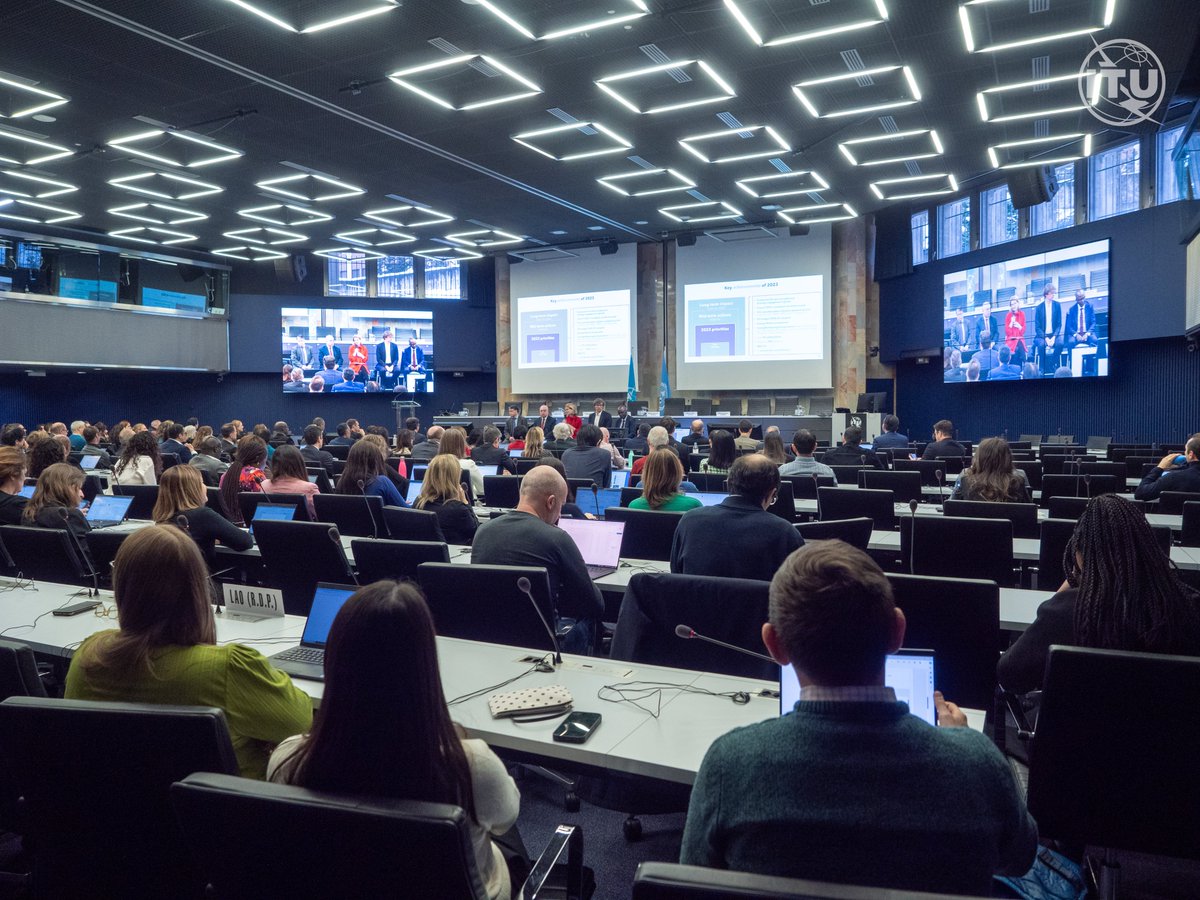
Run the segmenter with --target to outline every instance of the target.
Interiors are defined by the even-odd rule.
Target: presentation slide
[[[423,394],[433,392],[435,384],[434,365],[433,312],[425,310],[379,310],[316,308],[282,308],[281,313],[281,359],[285,374],[281,389],[286,393],[356,393]]]
[[[156,308],[182,310],[188,310],[203,312],[206,307],[206,296],[202,294],[194,294],[177,291],[152,288],[143,288],[142,293],[142,306]]]
[[[516,310],[518,325],[520,364],[526,368],[570,367],[619,365],[627,361],[630,342],[630,291],[603,291],[594,292],[518,298]]]
[[[820,275],[684,285],[685,328],[687,333],[685,361],[708,363],[818,359],[822,357],[825,322],[823,312],[823,281]]]
[[[76,278],[63,276],[59,278],[58,295],[66,298],[115,303],[118,298],[118,287],[116,282],[101,280],[94,278]]]

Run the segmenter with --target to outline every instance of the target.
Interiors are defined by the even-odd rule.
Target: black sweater
[[[439,525],[448,544],[471,545],[479,524],[473,509],[461,501],[451,500],[446,502],[429,503],[422,509],[436,513]]]
[[[1074,609],[1077,593],[1073,588],[1055,594],[1039,606],[1035,620],[1000,658],[997,668],[997,680],[1006,690],[1016,693],[1025,693],[1041,688],[1050,648],[1052,644],[1075,645],[1074,628]]]
[[[28,499],[17,494],[10,494],[0,491],[0,525],[20,525],[24,509]]]
[[[214,551],[214,543],[218,541],[233,550],[242,551],[250,549],[253,545],[253,539],[248,532],[238,527],[209,507],[205,506],[185,511],[181,514],[188,520],[188,532],[211,564]]]

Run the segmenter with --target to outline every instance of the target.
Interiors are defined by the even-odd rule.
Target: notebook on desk
[[[87,510],[86,518],[93,529],[106,528],[123,522],[134,499],[132,496],[115,496],[98,494],[92,501]]]
[[[299,646],[283,651],[270,657],[271,663],[277,668],[293,676],[320,681],[324,680],[323,662],[329,631],[334,619],[344,603],[357,589],[352,586],[318,582]]]
[[[934,655],[932,650],[904,649],[887,657],[885,668],[885,685],[893,689],[897,700],[908,704],[910,713],[932,725],[937,725],[934,698]],[[793,666],[781,666],[780,700],[781,714],[791,712],[801,693],[799,681]]]
[[[619,566],[620,551],[625,523],[612,521],[593,521],[561,518],[558,524],[560,528],[568,533],[580,551],[589,574],[593,581],[616,572]]]

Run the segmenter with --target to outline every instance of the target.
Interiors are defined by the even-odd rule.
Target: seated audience
[[[738,455],[735,439],[731,433],[722,429],[710,430],[710,455],[700,462],[699,471],[703,473],[720,474],[727,474]]]
[[[410,457],[414,443],[414,436],[413,432],[407,429],[401,429],[396,433],[394,451],[396,456],[406,460]],[[405,466],[407,472],[407,464]]]
[[[804,543],[795,526],[766,510],[776,501],[780,481],[779,468],[767,458],[756,454],[739,457],[731,466],[727,483],[730,496],[717,505],[692,510],[684,514],[675,533],[669,569],[675,573],[770,580],[787,555]]]
[[[278,447],[271,465],[270,477],[262,482],[262,490],[267,493],[278,494],[300,494],[305,496],[309,515],[315,522],[316,514],[312,496],[321,492],[317,485],[309,481],[304,458],[295,446],[288,444]]]
[[[881,424],[884,432],[875,437],[873,444],[874,449],[904,448],[908,446],[909,440],[906,435],[899,433],[900,420],[897,416],[890,414],[883,417]]]
[[[902,647],[906,623],[884,574],[866,553],[834,540],[818,542],[790,555],[770,583],[769,620],[763,627],[763,643],[780,665],[794,665],[802,687],[799,701],[788,714],[734,730],[715,741],[704,756],[691,796],[680,857],[682,863],[785,877],[954,894],[991,895],[993,874],[1024,875],[1036,858],[1038,833],[1007,763],[987,736],[965,727],[966,716],[936,695],[940,728],[914,717],[884,681],[886,655]]]
[[[376,448],[385,464],[384,473],[401,495],[406,497],[409,483],[407,476],[407,462],[399,457],[391,453],[387,442],[384,437],[375,432],[364,434],[362,440],[366,441]],[[386,429],[378,428],[382,431],[386,434]]]
[[[799,429],[793,437],[792,447],[796,456],[793,460],[780,467],[780,476],[805,475],[813,475],[831,478],[836,476],[829,466],[815,460],[813,456],[817,443],[815,436],[809,431],[805,429]]]
[[[5,426],[0,434],[0,446],[16,447],[20,449],[24,449],[28,446],[26,440],[27,434],[26,430],[22,425],[13,423]]]
[[[643,493],[629,504],[630,508],[682,512],[702,506],[700,500],[681,492],[680,486],[684,476],[683,468],[676,453],[668,447],[662,447],[652,451],[645,459],[641,485]]]
[[[648,458],[648,454],[659,448],[669,447],[671,433],[661,425],[656,425],[649,430],[646,440],[648,449],[646,456],[642,456],[635,459],[630,470],[632,476],[641,474]]]
[[[311,424],[303,430],[300,452],[304,458],[306,467],[321,468],[325,470],[327,476],[331,479],[335,476],[335,458],[327,451],[323,450],[324,440],[323,428],[315,424]]]
[[[387,475],[388,466],[378,448],[371,443],[364,440],[354,444],[350,449],[346,465],[337,485],[337,493],[343,495],[381,496],[384,506],[407,507],[407,502]]]
[[[186,466],[175,466],[163,473],[156,502],[152,514],[153,521],[158,524],[173,525],[183,528],[200,548],[211,567],[214,560],[214,546],[217,541],[233,550],[242,551],[250,549],[254,542],[250,534],[232,523],[207,505],[207,494],[200,470],[190,464]]]
[[[343,604],[330,629],[326,653],[323,701],[310,733],[284,740],[270,757],[267,774],[270,780],[353,797],[424,801],[461,806],[466,814],[474,858],[489,899],[508,900],[513,882],[497,841],[509,846],[522,858],[525,854],[515,827],[521,796],[503,764],[482,740],[467,738],[464,730],[451,720],[441,685],[433,619],[418,588],[410,583],[382,581],[360,589]]]
[[[350,434],[348,423],[342,422],[335,426],[336,437],[330,441],[330,445],[345,446],[351,446],[355,442],[356,438]]]
[[[564,451],[575,447],[574,432],[570,425],[565,422],[558,422],[552,429],[553,438],[544,444],[544,449],[552,451]]]
[[[220,459],[221,445],[218,439],[210,436],[199,441],[195,453],[188,464],[200,472],[206,486],[219,486],[221,478],[228,469],[230,464]]]
[[[173,453],[177,455],[180,463],[189,463],[193,451],[183,441],[185,427],[177,423],[172,423],[164,429],[166,438],[159,447],[160,453]]]
[[[966,451],[962,444],[954,440],[954,426],[950,420],[944,419],[938,421],[933,427],[933,435],[934,441],[927,445],[922,455],[922,459],[961,458],[967,456]]]
[[[100,445],[101,433],[98,427],[89,425],[84,428],[82,433],[85,443],[81,451],[83,456],[95,456],[99,459],[95,467],[109,470],[112,466],[112,460],[108,452]]]
[[[267,445],[255,435],[251,434],[241,437],[233,461],[219,483],[221,505],[227,518],[239,525],[245,525],[239,506],[238,494],[242,492],[262,492],[262,485],[266,478],[263,468],[267,458]]]
[[[411,453],[411,459],[415,461],[428,461],[440,452],[440,442],[444,432],[443,426],[433,425],[428,428],[426,439],[414,444]]]
[[[999,683],[1007,690],[1021,694],[1040,688],[1051,644],[1058,644],[1118,650],[1200,656],[1200,592],[1185,584],[1156,539],[1142,511],[1131,502],[1110,493],[1089,500],[1064,553],[1065,582],[1054,596],[1040,605],[1035,620],[1000,659],[997,669]]]
[[[842,435],[843,443],[830,449],[823,454],[822,461],[825,465],[861,466],[879,468],[884,468],[874,452],[865,450],[860,446],[863,435],[862,429],[853,425],[846,428]]]
[[[577,489],[568,483],[567,501],[562,505],[560,518],[575,519],[581,520],[595,518],[595,516],[584,512],[577,502]],[[565,481],[567,477],[562,461],[556,457],[550,456],[539,461],[536,465],[550,467],[562,477]]]
[[[483,476],[474,461],[467,456],[467,447],[466,438],[462,430],[458,428],[448,428],[443,432],[440,444],[441,448],[440,453],[451,455],[457,459],[462,470],[468,472],[471,490],[470,495],[473,500],[483,497]]]
[[[84,472],[77,467],[66,463],[55,463],[42,472],[39,477],[32,497],[25,506],[22,513],[21,525],[69,531],[77,539],[71,542],[83,556],[86,567],[93,571],[85,537],[92,529],[83,511],[79,508],[84,498],[82,488],[85,478]]]
[[[1020,367],[1012,362],[1013,352],[1003,344],[998,351],[998,365],[989,370],[988,381],[1011,380],[1019,380],[1021,375]]]
[[[653,426],[648,422],[643,421],[635,424],[635,420],[629,419],[630,428],[636,427],[636,434],[630,436],[626,439],[624,447],[627,453],[631,452],[635,454],[644,454],[649,452],[648,436]]]
[[[705,434],[705,427],[704,422],[700,419],[695,419],[691,421],[689,433],[683,438],[682,443],[689,446],[689,451],[693,445],[708,446],[708,439]]]
[[[531,426],[526,433],[522,458],[542,459],[554,457],[552,453],[544,448],[544,432],[539,426]]]
[[[979,362],[973,359],[968,364],[966,372],[966,382],[976,382],[980,381],[981,371],[981,367]]]
[[[25,456],[19,449],[11,445],[0,446],[0,525],[21,525],[22,515],[27,503],[27,498],[20,496],[27,470]]]
[[[994,437],[985,439],[976,447],[971,466],[958,476],[951,495],[952,499],[995,502],[1031,502],[1031,493],[1025,473],[1015,466],[1008,442],[1002,438]]]
[[[421,424],[419,418],[412,416],[405,419],[404,429],[412,433],[412,442],[414,445],[424,440],[426,435],[421,431]]]
[[[763,448],[760,452],[767,458],[777,465],[781,466],[788,461],[787,454],[780,433],[776,431],[774,432],[769,432],[764,436]]]
[[[508,444],[508,451],[519,450],[524,450],[526,445],[526,437],[529,430],[529,426],[524,424],[518,424],[511,430],[511,439]]]
[[[561,458],[568,478],[588,479],[599,488],[608,488],[613,465],[611,450],[600,447],[602,433],[599,427],[590,424],[579,427],[576,438],[576,446],[564,452]]]
[[[1163,491],[1200,492],[1200,433],[1194,435],[1187,441],[1183,454],[1169,453],[1142,480],[1134,492],[1134,498],[1140,500],[1156,500]],[[1183,458],[1182,464],[1177,460],[1182,454]]]
[[[208,571],[197,545],[178,528],[166,525],[138,530],[124,541],[113,564],[113,588],[120,630],[101,631],[85,640],[72,658],[67,675],[65,697],[71,699],[216,707],[223,709],[242,777],[263,778],[271,749],[286,737],[308,730],[312,719],[312,702],[256,650],[237,644],[217,645]]]
[[[448,544],[471,545],[479,523],[474,511],[468,503],[461,477],[462,470],[455,458],[448,454],[440,454],[431,461],[425,473],[420,494],[413,505],[416,508],[436,513],[439,525]]]
[[[602,438],[599,446],[610,454],[612,468],[619,469],[624,469],[627,463],[626,459],[611,441],[609,429],[601,425],[600,430]]]
[[[150,431],[143,431],[132,436],[113,468],[113,477],[118,485],[155,485],[162,471],[162,463],[158,444]]]
[[[85,441],[82,435],[82,431],[88,424],[81,420],[76,420],[71,423],[69,439],[69,443],[70,451],[78,452],[82,450],[85,445]]]
[[[36,479],[50,466],[68,461],[69,452],[61,443],[51,437],[45,437],[32,444],[28,454],[29,466],[28,477]]]
[[[965,379],[965,374],[962,368],[961,359],[961,353],[957,348],[946,347],[943,351],[943,382],[948,383],[962,383]]]
[[[735,445],[739,451],[749,451],[754,452],[761,448],[760,442],[754,439],[751,435],[754,425],[747,419],[742,419],[738,425],[738,435],[735,440]]]
[[[489,424],[482,431],[479,445],[472,449],[470,456],[476,465],[497,466],[497,474],[515,474],[516,470],[515,465],[506,450],[500,447],[501,433],[499,429]]]

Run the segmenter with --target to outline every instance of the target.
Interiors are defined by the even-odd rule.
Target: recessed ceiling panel
[[[171,173],[146,171],[109,180],[109,184],[124,190],[165,200],[183,201],[222,192],[223,188],[217,185],[186,176]]]
[[[779,174],[745,178],[736,182],[738,188],[753,197],[763,199],[777,198],[798,195],[828,189],[830,185],[815,171],[798,170]]]
[[[363,214],[364,218],[402,229],[413,229],[453,221],[453,217],[432,208],[406,204],[398,204],[369,210]]]
[[[523,237],[496,229],[485,228],[445,235],[445,239],[458,245],[475,248],[490,248],[509,245],[522,242]]]
[[[288,253],[262,246],[246,245],[239,245],[212,250],[214,255],[247,261],[261,261],[283,259],[288,258]]]
[[[899,163],[942,156],[944,150],[936,130],[927,129],[901,132],[850,139],[839,143],[837,148],[852,165],[867,167]]]
[[[262,227],[248,228],[225,232],[223,236],[233,242],[272,246],[296,243],[307,239],[306,235],[275,227],[263,226]]]
[[[335,234],[333,239],[346,243],[364,247],[383,247],[411,243],[419,240],[416,236],[389,228],[378,228],[372,227],[347,230]]]
[[[1001,169],[1008,169],[1048,165],[1056,165],[1091,156],[1093,137],[1091,133],[1068,133],[1004,142],[989,146],[987,152],[992,166]]]
[[[490,12],[517,32],[532,40],[551,40],[631,22],[648,14],[649,10],[644,0],[532,0],[473,0],[473,5],[477,5]]]
[[[387,76],[397,85],[446,109],[460,111],[466,111],[511,102],[540,94],[542,90],[538,85],[493,57],[469,54],[456,56],[396,71]]]
[[[39,137],[14,129],[0,128],[0,163],[23,166],[33,166],[74,155],[74,150],[48,141]]]
[[[18,198],[0,197],[0,218],[36,224],[54,224],[82,218],[81,213],[37,200]]]
[[[830,202],[814,202],[812,203],[785,207],[777,212],[780,219],[789,224],[813,224],[851,219],[856,217],[857,213],[849,204]]]
[[[77,191],[78,187],[69,183],[19,170],[3,169],[0,173],[0,195],[38,199],[44,199]]]
[[[600,184],[622,195],[637,197],[691,190],[696,187],[696,183],[686,176],[672,169],[655,168],[603,176],[597,180]]]
[[[124,229],[112,230],[108,232],[109,236],[140,243],[170,246],[192,242],[199,239],[196,235],[156,226],[139,226]]]
[[[302,227],[332,220],[333,216],[308,207],[285,203],[280,203],[253,207],[239,210],[238,215],[243,218],[267,224],[288,228]]]
[[[109,146],[161,164],[182,168],[199,168],[240,158],[244,155],[242,151],[218,143],[204,136],[190,132],[161,129],[150,129],[137,132],[108,142]]]
[[[724,5],[736,22],[756,45],[771,47],[821,39],[882,24],[888,19],[888,12],[885,0],[845,0],[839,3],[821,2],[798,2],[791,0],[724,0]]]
[[[1079,92],[1080,74],[1076,71],[1067,74],[998,85],[977,92],[976,101],[981,119],[991,122],[1000,123],[1038,119],[1077,114],[1087,108]]]
[[[426,258],[447,261],[456,261],[482,258],[482,254],[466,248],[434,245],[406,252],[412,255]]]
[[[256,187],[265,191],[299,201],[313,203],[329,201],[359,195],[365,193],[364,189],[325,175],[313,173],[300,173],[256,182]]]
[[[142,202],[108,208],[110,215],[156,225],[176,226],[207,219],[208,215],[202,212],[158,202]]]
[[[870,183],[869,187],[879,200],[888,200],[911,199],[936,196],[958,192],[958,183],[953,174],[941,173],[884,179]]]
[[[682,223],[699,223],[742,218],[743,212],[728,202],[711,200],[666,206],[659,209],[660,213],[671,220]]]

